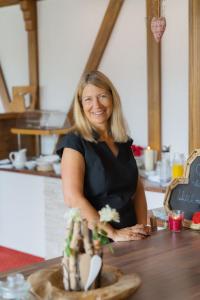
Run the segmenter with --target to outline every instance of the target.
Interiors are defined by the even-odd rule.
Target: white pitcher
[[[22,149],[20,150],[15,152],[11,152],[9,155],[9,159],[10,159],[13,165],[16,169],[23,169],[25,165],[25,163],[27,160],[26,154],[27,150],[28,149]]]

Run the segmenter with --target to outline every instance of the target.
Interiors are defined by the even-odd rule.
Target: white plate
[[[3,165],[0,165],[0,168],[5,169],[12,169],[13,167],[13,165],[11,164],[7,164]]]
[[[33,170],[36,166],[36,164],[37,166],[36,161],[32,160],[33,161],[29,161],[25,162],[25,167],[30,170]]]
[[[10,164],[10,160],[8,159],[2,159],[4,160],[0,160],[0,165],[3,165]]]

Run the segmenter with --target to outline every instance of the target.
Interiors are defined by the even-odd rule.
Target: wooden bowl
[[[127,299],[130,295],[134,293],[141,283],[139,276],[135,273],[128,275],[123,274],[120,270],[114,267],[107,265],[103,266],[102,276],[101,281],[101,288],[97,289],[90,290],[86,292],[82,291],[74,292],[76,291],[65,291],[63,286],[62,277],[62,270],[61,265],[57,264],[46,269],[40,270],[32,274],[28,277],[28,281],[31,285],[31,289],[32,293],[36,296],[38,300],[42,299],[44,300],[51,299],[60,300],[65,299],[70,300],[81,299],[90,300],[103,299],[109,300],[110,299]]]

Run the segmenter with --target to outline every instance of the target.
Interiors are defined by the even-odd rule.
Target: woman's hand
[[[134,226],[125,228],[117,230],[118,229],[114,230],[112,239],[117,242],[120,241],[127,241],[140,240],[145,238],[150,235],[150,231],[148,227],[141,224],[137,224]]]

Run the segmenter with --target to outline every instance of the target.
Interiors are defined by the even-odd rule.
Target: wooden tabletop
[[[113,243],[114,253],[112,255],[106,247],[104,250],[104,263],[118,267],[127,274],[136,273],[141,277],[142,284],[134,295],[128,299],[139,300],[200,300],[200,232],[186,229],[179,233],[172,233],[166,230],[161,231],[151,234],[153,235],[145,240],[140,241],[117,243]],[[19,272],[23,272],[26,276],[38,269],[45,268],[60,261],[60,257],[55,259],[17,270]],[[0,278],[6,277],[7,273],[1,273]]]

